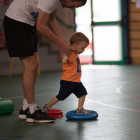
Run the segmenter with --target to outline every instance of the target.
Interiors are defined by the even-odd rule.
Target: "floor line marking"
[[[113,82],[111,81],[107,81],[105,82],[104,82],[100,84],[99,84],[94,85],[96,84],[92,84],[85,87],[87,88],[91,88],[97,85],[103,85],[103,84]],[[5,99],[17,99],[25,97],[23,96],[15,96],[17,97],[12,97],[2,98]],[[46,95],[55,94],[53,93],[44,93],[42,94],[35,94],[35,96],[39,96]],[[99,89],[103,89],[103,87],[101,88],[96,88]],[[57,92],[56,94],[58,94]],[[105,86],[105,88],[106,88],[106,87]],[[109,86],[109,88],[110,88],[110,87]]]
[[[85,104],[92,103],[92,102],[98,104],[100,104],[106,106],[117,108],[125,110],[133,111],[138,112],[140,112],[140,110],[137,110],[126,108],[116,106],[103,103],[102,103],[98,101],[93,100],[88,98],[85,99],[91,102],[87,102],[86,100]],[[52,106],[54,107],[58,107],[65,106],[67,105],[60,105],[56,106]],[[18,113],[20,111],[15,111],[12,113]]]
[[[93,99],[85,98],[88,100],[92,102],[106,106],[117,108],[125,110],[133,111],[138,112],[140,112],[140,110],[136,110],[127,108],[120,107],[107,104],[96,101],[92,100]]]
[[[122,87],[127,86],[125,85],[121,85],[123,86],[118,86],[120,87],[116,88],[116,92],[119,94],[131,99],[135,100],[140,101],[140,99],[138,99],[136,98],[125,94],[121,91]],[[129,83],[129,85],[130,85],[130,84]]]
[[[127,108],[120,107],[107,104],[99,102],[100,101],[95,101],[91,99],[87,98],[85,99],[91,101],[90,104],[92,102],[106,106],[108,106],[121,109],[126,110],[138,112],[140,112],[140,110],[136,110]],[[126,95],[121,92],[121,88],[125,85],[121,85],[123,86],[118,86],[120,87],[116,88],[117,93],[118,93],[128,98],[134,99],[135,100],[140,101],[139,99],[131,97],[131,96]],[[40,96],[54,94],[58,94],[56,93],[45,93],[43,94],[37,94],[34,96]],[[3,98],[6,99],[14,99],[23,98],[23,96],[17,96],[17,97]],[[111,82],[112,81],[108,81],[103,83],[101,84],[103,84]],[[86,87],[90,88],[94,85],[88,85],[90,86],[88,86]],[[16,113],[20,111],[18,111],[13,112]],[[53,106],[56,107],[60,107],[58,106]],[[134,82],[131,84],[135,83],[137,82]]]
[[[35,96],[40,96],[53,94],[58,94],[56,93],[44,93],[42,94],[35,94]],[[25,96],[19,96],[15,97],[3,98],[4,99],[14,99],[23,98]]]

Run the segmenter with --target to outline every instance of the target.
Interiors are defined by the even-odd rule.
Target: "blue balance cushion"
[[[99,116],[98,115],[96,111],[89,110],[93,113],[91,114],[77,114],[76,110],[71,111],[67,112],[66,117],[67,118],[71,120],[88,120],[95,119]]]

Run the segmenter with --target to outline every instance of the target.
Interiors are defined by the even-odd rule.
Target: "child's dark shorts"
[[[60,89],[59,94],[55,97],[59,100],[64,100],[72,93],[74,93],[77,98],[79,98],[83,96],[83,95],[87,95],[87,92],[85,88],[82,83],[82,82],[77,83],[79,82],[73,82],[61,80],[60,83]]]

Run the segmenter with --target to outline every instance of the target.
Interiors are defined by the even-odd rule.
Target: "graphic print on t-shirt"
[[[38,18],[38,16],[39,12],[36,13],[34,12],[30,14],[34,17],[32,18]]]
[[[77,68],[77,73],[81,73],[81,68],[80,59],[78,58],[76,58]]]

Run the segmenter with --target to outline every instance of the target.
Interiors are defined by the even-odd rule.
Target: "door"
[[[93,47],[93,63],[96,64],[124,64],[124,39],[123,32],[124,34],[123,19],[123,8],[122,10],[123,4],[121,0],[91,0],[92,17],[92,27],[93,25],[92,31],[93,39],[92,37]]]
[[[89,39],[89,43],[90,42],[88,46],[83,53],[79,55],[80,59],[80,62],[83,63],[91,63],[93,62],[92,53],[93,55],[92,44],[92,34],[91,30],[92,32],[91,19],[91,2],[92,1],[88,0],[87,1],[86,5],[79,8],[76,8],[75,11],[75,18],[76,28],[76,32],[81,32],[85,34]]]
[[[124,35],[123,16],[124,18],[123,11],[123,1],[121,0],[87,0],[87,2],[85,6],[78,8],[76,8],[75,13],[75,21],[77,26],[75,31],[79,31],[84,33],[89,38],[90,42],[89,46],[86,49],[84,53],[80,55],[80,59],[82,63],[104,64],[113,64],[120,65],[125,63],[124,60]]]

